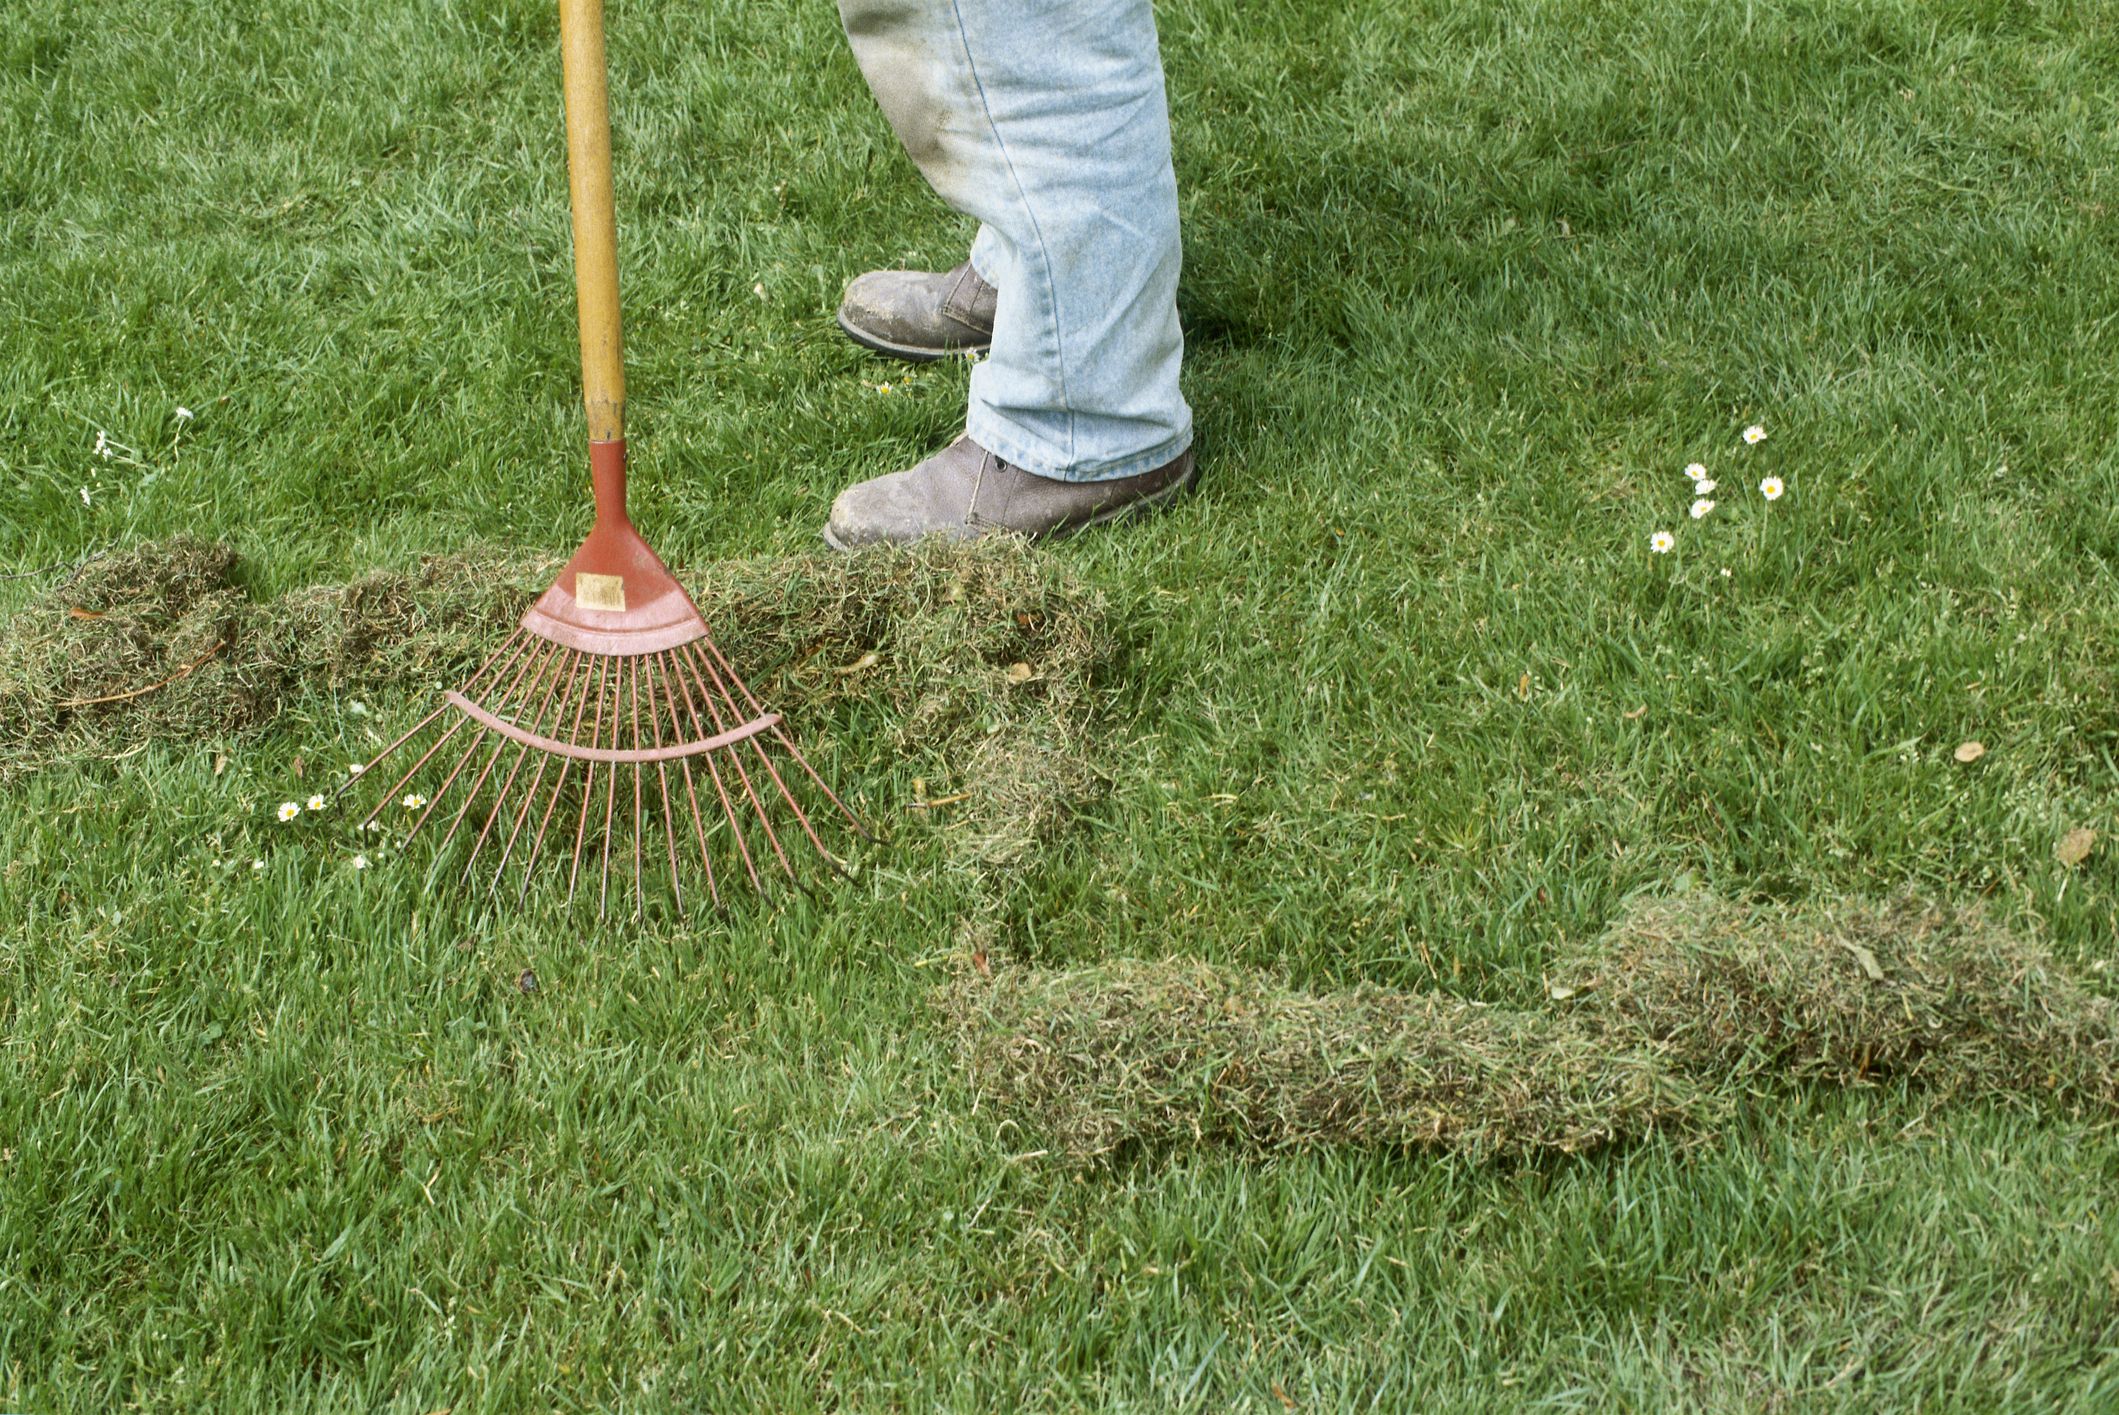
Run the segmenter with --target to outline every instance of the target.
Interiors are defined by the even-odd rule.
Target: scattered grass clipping
[[[975,1089],[1030,1140],[1078,1161],[1198,1144],[1262,1153],[1327,1145],[1454,1150],[1480,1159],[1575,1153],[1659,1132],[1706,1136],[1740,1105],[1802,1087],[1897,1083],[1945,1100],[2057,1106],[2093,1120],[2119,1117],[2119,1023],[2110,1000],[2092,994],[2041,949],[1976,912],[1852,901],[1801,909],[1744,906],[1698,893],[1633,907],[1599,941],[1563,958],[1544,1009],[1483,1007],[1441,995],[1370,988],[1306,993],[1259,973],[1180,959],[1120,962],[1071,971],[999,969],[989,981],[968,971],[940,993]]]

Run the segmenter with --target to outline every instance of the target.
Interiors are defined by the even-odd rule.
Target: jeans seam
[[[1038,245],[1053,316],[1055,361],[1057,365],[1062,405],[1066,408],[1069,462],[1076,456],[1077,422],[1068,386],[1063,324],[1051,260],[1036,212],[995,120],[972,50],[960,0],[951,0],[951,11],[955,17],[967,67],[989,130],[1002,158]]]

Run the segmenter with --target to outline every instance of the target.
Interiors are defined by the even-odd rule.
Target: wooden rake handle
[[[624,436],[624,372],[616,255],[616,238],[602,0],[559,0],[571,204],[585,411],[590,442],[621,443]]]

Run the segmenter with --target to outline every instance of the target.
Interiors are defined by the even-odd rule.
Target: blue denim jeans
[[[1183,343],[1175,304],[1181,256],[1165,88],[1150,0],[839,0],[841,18],[860,69],[909,155],[944,202],[981,222],[969,259],[998,295],[991,353],[971,373],[967,432],[982,447],[1034,474],[1079,481],[1119,478],[1155,469],[1182,453],[1192,442],[1191,413],[1178,388]]]

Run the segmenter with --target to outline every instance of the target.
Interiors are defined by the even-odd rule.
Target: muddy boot
[[[855,342],[876,351],[910,361],[929,361],[951,353],[984,352],[991,346],[997,291],[980,278],[968,261],[948,272],[872,271],[857,277],[849,284],[837,314],[839,327]]]
[[[908,543],[930,535],[964,541],[995,532],[1013,532],[1035,538],[1056,537],[1161,506],[1179,494],[1193,479],[1194,459],[1190,449],[1159,468],[1130,477],[1102,481],[1072,482],[1037,476],[1000,459],[965,435],[911,469],[861,482],[838,495],[822,537],[832,548],[844,551],[875,544]]]

